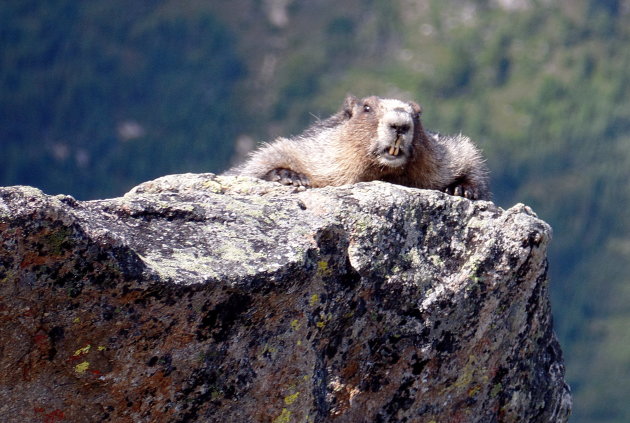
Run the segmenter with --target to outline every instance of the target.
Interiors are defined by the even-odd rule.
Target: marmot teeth
[[[399,154],[400,150],[400,145],[402,141],[402,137],[400,135],[396,140],[394,145],[390,147],[389,152],[390,155],[396,156]]]

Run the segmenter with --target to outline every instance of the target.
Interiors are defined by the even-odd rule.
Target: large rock
[[[0,188],[0,399],[0,421],[147,422],[565,422],[572,405],[559,346],[552,329],[548,290],[546,251],[551,229],[522,204],[505,211],[488,202],[472,202],[461,198],[377,182],[299,192],[273,183],[205,174],[168,176],[141,185],[122,198],[79,202],[68,196],[48,196],[31,187]]]

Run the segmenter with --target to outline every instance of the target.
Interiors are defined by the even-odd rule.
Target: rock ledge
[[[121,198],[79,202],[68,196],[48,196],[31,187],[0,188],[0,395],[0,421],[223,422],[567,422],[571,404],[560,348],[552,329],[545,256],[551,229],[522,204],[505,211],[488,202],[474,202],[440,193],[376,182],[299,192],[268,182],[203,174],[170,175],[141,185]]]

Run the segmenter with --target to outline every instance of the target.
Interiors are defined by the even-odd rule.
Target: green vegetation
[[[192,14],[160,7],[159,2],[112,2],[54,0],[49,2],[25,1],[4,3],[0,8],[0,36],[2,40],[0,55],[0,137],[3,153],[0,158],[0,180],[3,184],[18,183],[35,185],[50,193],[70,193],[81,198],[121,194],[136,183],[165,173],[217,169],[229,159],[239,123],[234,91],[235,83],[244,77],[245,69],[235,52],[229,31],[210,13]]]
[[[173,172],[219,171],[228,166],[236,137],[247,134],[258,140],[298,133],[316,118],[335,112],[347,92],[414,99],[423,105],[425,127],[443,132],[463,132],[476,140],[488,156],[496,202],[506,208],[519,201],[531,205],[555,230],[550,256],[552,301],[575,403],[573,422],[630,422],[630,233],[630,48],[630,6],[621,0],[529,1],[527,8],[511,10],[496,6],[501,2],[485,0],[406,1],[360,0],[341,2],[295,0],[284,10],[281,2],[245,0],[228,2],[120,1],[101,2],[57,0],[39,1],[4,2],[0,7],[0,185],[31,184],[49,193],[68,193],[83,199],[119,195],[138,182]],[[287,23],[269,10],[275,4],[275,12],[286,13]]]

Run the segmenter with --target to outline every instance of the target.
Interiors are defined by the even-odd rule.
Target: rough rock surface
[[[48,196],[31,187],[0,188],[0,420],[4,422],[325,422],[566,422],[571,406],[559,345],[553,333],[547,292],[546,251],[551,229],[522,204],[505,211],[492,204],[378,182],[297,192],[291,188],[252,179],[189,174],[168,176],[140,185],[122,198],[81,202],[67,196]]]

